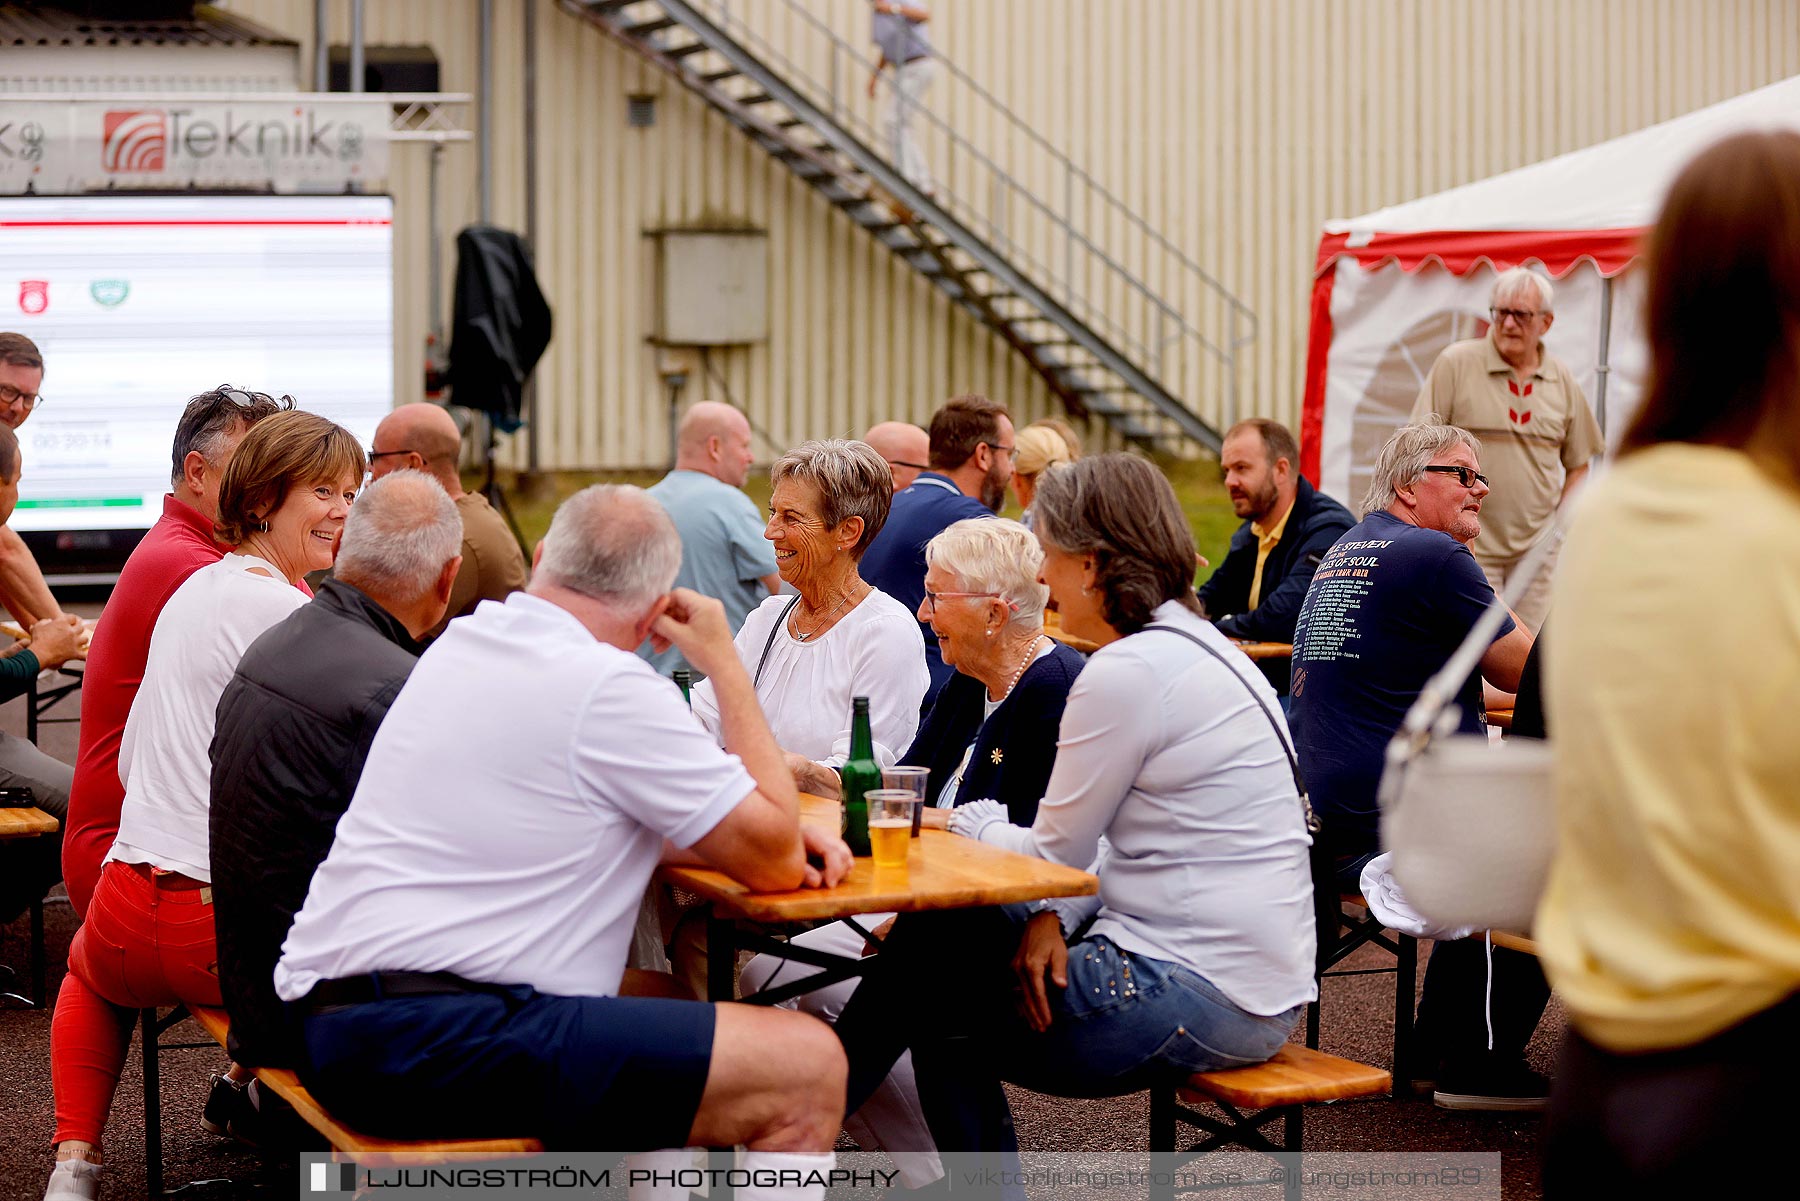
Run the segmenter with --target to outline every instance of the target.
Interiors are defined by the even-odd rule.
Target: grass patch
[[[1170,481],[1193,530],[1198,550],[1215,566],[1222,563],[1229,539],[1240,523],[1223,488],[1216,463],[1209,459],[1197,461],[1158,459],[1158,465]],[[658,471],[623,471],[615,472],[548,472],[531,495],[520,490],[513,479],[503,477],[507,498],[528,546],[535,546],[547,530],[555,507],[566,497],[593,483],[627,483],[647,487],[659,481],[665,473]],[[744,489],[761,511],[767,509],[771,488],[766,470],[754,470]],[[1010,494],[1004,516],[1017,518],[1020,511]],[[479,477],[469,477],[464,486],[472,489],[479,487]]]

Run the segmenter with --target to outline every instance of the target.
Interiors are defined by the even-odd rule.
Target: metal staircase
[[[917,190],[877,146],[885,143],[862,108],[846,98],[873,63],[798,0],[757,0],[763,16],[785,7],[787,51],[770,44],[723,0],[559,0],[565,10],[591,22],[683,84],[999,336],[1027,360],[1072,413],[1104,420],[1125,439],[1145,449],[1175,451],[1197,443],[1217,452],[1221,428],[1236,420],[1239,356],[1255,335],[1256,320],[1248,308],[1157,231],[940,54],[938,90],[954,86],[958,109],[974,105],[1004,123],[1014,143],[1012,171],[1060,185],[1060,204],[1045,198],[1059,189],[1028,186],[932,112],[932,96],[915,114],[915,130],[931,130],[927,151],[940,184],[935,199]],[[1144,282],[1152,273],[1168,281],[1164,288],[1200,312],[1210,335],[1189,322],[1181,308]],[[1122,230],[1137,253],[1128,267],[1116,247],[1098,244],[1095,229]],[[796,57],[825,67],[823,80],[797,64]],[[1194,408],[1180,396],[1209,395],[1212,402]]]

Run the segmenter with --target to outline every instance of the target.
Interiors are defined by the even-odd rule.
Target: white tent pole
[[[1602,454],[1605,454],[1607,427],[1607,388],[1610,371],[1609,360],[1610,335],[1613,301],[1613,278],[1602,275],[1602,283],[1595,404],[1596,417],[1602,436]]]

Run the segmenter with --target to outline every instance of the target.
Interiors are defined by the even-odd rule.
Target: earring
[[[986,630],[986,636],[991,638],[995,635],[996,631],[994,628],[990,627]]]

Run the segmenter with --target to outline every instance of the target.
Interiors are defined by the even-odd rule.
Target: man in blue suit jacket
[[[1013,426],[1005,406],[982,395],[965,395],[952,398],[934,414],[929,427],[929,469],[895,496],[886,522],[866,551],[859,567],[863,580],[916,611],[924,599],[925,545],[953,522],[973,517],[992,517],[1002,508],[1013,465]],[[935,634],[928,623],[921,622],[931,683],[921,711],[929,711],[934,697],[953,672],[941,662]]]
[[[1236,515],[1246,519],[1232,537],[1226,559],[1198,590],[1199,600],[1222,633],[1244,640],[1292,643],[1299,612],[1320,559],[1356,521],[1343,505],[1319,492],[1298,472],[1298,445],[1287,427],[1266,418],[1252,418],[1231,427],[1222,444],[1220,463]],[[1289,659],[1261,660],[1260,667],[1280,696],[1289,692]]]

